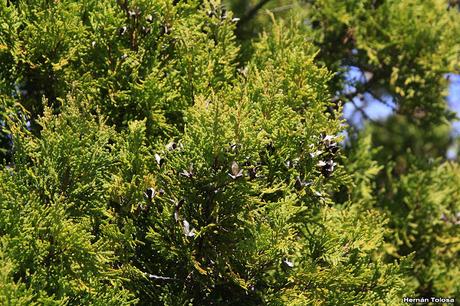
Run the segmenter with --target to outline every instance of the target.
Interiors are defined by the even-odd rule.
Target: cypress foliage
[[[415,126],[399,118],[391,118],[388,123],[392,127],[369,126],[365,134],[355,140],[355,145],[350,146],[349,170],[355,173],[355,186],[360,188],[353,188],[352,198],[363,199],[362,206],[369,208],[379,208],[389,219],[389,231],[386,237],[386,250],[389,260],[413,254],[412,270],[406,282],[412,286],[420,296],[455,296],[460,292],[457,284],[458,276],[458,188],[460,182],[458,178],[458,164],[451,161],[444,161],[438,157],[437,151],[442,149],[445,127],[441,126],[433,131],[417,136]],[[394,129],[401,132],[390,139],[386,138],[381,129]],[[381,146],[373,149],[372,146]],[[359,167],[364,164],[368,166]]]
[[[39,136],[35,136],[20,122],[10,122],[13,138],[14,157],[11,165],[2,169],[0,184],[2,192],[0,196],[1,210],[2,279],[2,303],[14,305],[19,304],[69,304],[123,305],[134,301],[133,295],[123,288],[122,270],[118,263],[119,254],[113,251],[131,242],[123,238],[125,229],[117,226],[108,206],[108,188],[111,182],[111,174],[116,168],[117,156],[112,155],[113,145],[109,143],[115,135],[114,130],[95,120],[90,114],[81,112],[70,99],[60,115],[52,115],[51,109],[46,108],[43,116],[38,122],[42,129]]]
[[[436,159],[431,163],[421,157],[426,147],[408,152],[402,147],[387,161],[384,149],[393,138],[378,137],[379,129],[373,126],[352,140],[346,151],[338,146],[347,125],[340,117],[341,107],[332,96],[345,87],[338,56],[324,44],[338,25],[318,29],[304,19],[351,23],[344,12],[329,9],[338,1],[319,1],[312,6],[319,9],[278,20],[271,14],[257,39],[243,41],[243,29],[219,1],[40,1],[0,1],[0,103],[0,243],[0,304],[11,305],[399,305],[403,297],[417,293],[453,296],[459,291],[457,206],[458,165]],[[358,30],[360,59],[384,71],[375,86],[391,83],[385,89],[398,96],[403,116],[420,107],[431,114],[424,119],[448,118],[441,100],[444,83],[440,75],[452,54],[430,63],[428,53],[424,52],[416,73],[431,71],[427,83],[415,76],[405,84],[399,67],[389,75],[389,66],[401,67],[407,58],[392,58],[393,49],[375,49],[382,39],[379,31],[372,32],[373,19],[383,22],[398,4],[391,1],[374,10],[375,16],[363,18],[363,5],[349,6]],[[441,54],[452,37],[439,37],[427,27],[422,30]],[[412,49],[421,36],[400,47]],[[390,23],[390,33],[399,33],[397,22]],[[435,14],[441,12],[438,2],[430,1]],[[405,161],[407,166],[401,170],[393,159]],[[428,5],[418,4],[423,13],[431,12]],[[375,37],[366,44],[364,35]],[[400,7],[410,7],[407,0]]]

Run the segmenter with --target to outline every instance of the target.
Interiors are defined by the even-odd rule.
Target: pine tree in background
[[[450,118],[442,96],[446,85],[443,75],[458,66],[458,11],[448,10],[445,1],[307,1],[294,7],[303,9],[290,15],[293,5],[278,1],[257,4],[229,3],[229,8],[246,8],[232,14],[217,1],[0,1],[0,60],[0,112],[2,164],[0,174],[0,300],[2,304],[95,305],[401,305],[403,296],[418,295],[458,296],[458,164],[441,159],[448,142],[442,126],[432,133],[419,133],[420,126],[429,127]],[[339,100],[348,103],[361,93],[383,99],[391,94],[400,115],[381,124],[370,124],[361,135],[352,135],[346,150],[338,148],[344,128]],[[372,77],[365,83],[348,83],[343,68],[352,64]],[[276,17],[260,14],[260,7],[282,6]],[[404,127],[400,137],[387,136],[398,127]],[[357,92],[345,91],[351,85]]]

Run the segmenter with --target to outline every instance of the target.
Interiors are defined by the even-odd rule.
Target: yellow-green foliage
[[[385,129],[402,131],[390,138],[385,137],[382,126],[369,126],[366,133],[353,141],[354,145],[350,146],[349,163],[345,168],[354,173],[353,178],[354,184],[349,188],[351,199],[361,203],[361,209],[378,208],[388,219],[388,231],[385,236],[385,250],[389,260],[412,254],[412,267],[406,281],[407,285],[412,287],[422,296],[432,295],[441,296],[456,296],[460,290],[457,284],[460,277],[458,267],[459,240],[458,213],[460,209],[458,187],[460,183],[458,164],[454,162],[449,162],[433,157],[437,155],[437,150],[442,150],[443,141],[439,134],[445,127],[441,127],[419,136],[414,131],[414,126],[404,121],[393,118],[388,121],[393,126]],[[379,145],[378,149],[372,149],[372,145]]]
[[[375,135],[352,138],[350,150],[339,149],[345,125],[340,116],[341,106],[333,96],[344,94],[340,58],[349,51],[331,49],[331,38],[350,28],[364,69],[374,68],[382,71],[375,84],[396,95],[402,110],[432,111],[430,118],[442,115],[442,73],[456,63],[447,43],[457,38],[452,32],[440,36],[441,26],[452,26],[453,13],[442,12],[440,1],[390,1],[369,10],[369,1],[316,1],[294,17],[280,20],[270,13],[259,20],[270,20],[256,39],[243,41],[242,29],[218,1],[91,1],[0,1],[0,159],[0,304],[14,305],[399,305],[404,297],[417,293],[447,295],[458,294],[458,229],[453,218],[458,211],[458,166],[454,163],[424,162],[422,144],[412,151],[396,150],[406,165],[418,160],[412,167],[399,168],[381,156],[385,149],[372,149]],[[434,23],[417,31],[408,19],[419,11]],[[415,33],[408,38],[400,26],[410,27]],[[408,70],[407,59],[414,59],[415,71]],[[375,26],[376,21],[386,25],[386,29]],[[431,47],[419,44],[424,39]]]

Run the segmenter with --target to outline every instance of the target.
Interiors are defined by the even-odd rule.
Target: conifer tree
[[[233,13],[218,1],[125,0],[109,1],[0,1],[0,127],[0,265],[0,304],[14,305],[399,305],[404,295],[423,294],[454,296],[458,293],[458,164],[438,158],[449,140],[435,147],[444,132],[416,136],[434,145],[411,141],[421,125],[430,126],[451,117],[443,103],[444,73],[458,66],[458,27],[453,24],[457,11],[443,7],[444,1],[307,1],[296,14],[259,15],[258,6]],[[400,114],[386,125],[370,125],[360,135],[353,135],[345,151],[339,144],[346,126],[340,115],[342,102],[353,103],[353,96],[367,92],[376,96],[393,95]],[[373,72],[372,82],[347,84],[342,63]],[[386,137],[393,126],[411,126],[400,138]],[[253,17],[258,22],[256,35],[247,35]],[[357,90],[351,96],[345,90],[349,84]],[[420,16],[416,31],[411,16]],[[441,35],[444,25],[453,30]]]
[[[340,202],[348,200],[350,196],[365,208],[375,207],[382,210],[389,218],[389,229],[393,232],[386,238],[389,261],[401,255],[414,254],[414,266],[409,278],[420,296],[440,295],[449,296],[458,296],[460,290],[452,283],[458,283],[457,266],[459,229],[456,225],[458,209],[455,190],[459,188],[456,176],[456,162],[446,162],[446,155],[449,148],[458,141],[449,136],[450,122],[454,117],[448,108],[445,98],[449,79],[446,73],[459,73],[459,14],[456,1],[349,1],[320,0],[300,2],[305,20],[315,34],[309,35],[319,52],[318,59],[336,74],[328,85],[335,96],[334,102],[349,104],[367,121],[371,121],[357,137],[355,129],[347,129],[352,139],[345,154],[349,157],[345,167],[353,178],[353,184],[343,187],[342,191],[335,194],[335,199]],[[241,16],[245,16],[260,4],[281,17],[288,11],[291,4],[283,1],[231,1],[235,5],[244,2],[247,9],[239,12]],[[391,109],[394,114],[384,121],[374,122],[366,109],[366,104],[378,102]],[[260,9],[243,27],[246,31],[240,31],[240,39],[247,39],[249,30],[260,28],[266,21],[266,14]],[[350,70],[356,75],[350,79]]]

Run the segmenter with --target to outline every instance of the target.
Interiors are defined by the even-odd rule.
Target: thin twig
[[[361,86],[355,86],[356,90],[350,93],[340,95],[334,98],[332,102],[336,103],[337,102],[341,100],[350,101],[351,101],[356,97],[359,95],[369,91],[372,87],[374,85],[378,82],[378,78],[374,75],[373,77],[369,79],[366,83],[362,84],[359,85]]]
[[[371,118],[362,107],[358,106],[354,100],[350,100],[351,104],[352,103],[356,110],[360,112],[365,119],[373,124],[380,126],[382,126],[382,123]]]
[[[394,112],[396,111],[396,110],[395,106],[394,106],[390,104],[386,101],[379,97],[371,90],[369,90],[368,93],[375,99],[383,104],[387,106]]]
[[[279,12],[280,12],[291,9],[297,6],[295,5],[297,4],[294,3],[290,4],[278,7],[271,9],[269,10],[274,13]]]

